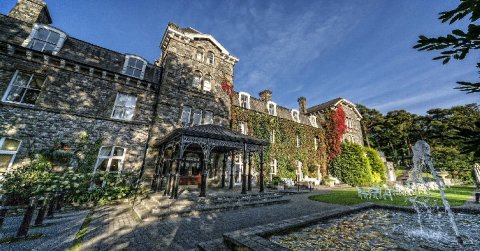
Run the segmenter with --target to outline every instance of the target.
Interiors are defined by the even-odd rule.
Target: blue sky
[[[445,34],[455,27],[465,27],[465,22],[451,27],[436,20],[440,11],[453,9],[459,1],[449,0],[406,0],[402,1],[372,0],[317,0],[283,1],[279,0],[181,1],[170,1],[84,0],[80,1],[46,0],[55,26],[65,31],[70,35],[113,50],[137,54],[153,62],[160,54],[159,44],[168,22],[172,21],[183,27],[190,26],[204,33],[211,34],[240,60],[235,69],[235,90],[246,91],[256,96],[263,89],[272,89],[274,102],[290,108],[297,108],[297,97],[306,96],[309,107],[340,96],[379,110],[384,113],[397,109],[404,109],[421,115],[431,108],[479,102],[479,94],[466,94],[453,89],[457,80],[477,81],[478,76],[475,66],[479,52],[471,53],[466,60],[452,62],[446,65],[431,60],[437,53],[415,51],[412,47],[420,34],[432,36]],[[1,0],[0,12],[6,14],[15,4],[16,0]]]

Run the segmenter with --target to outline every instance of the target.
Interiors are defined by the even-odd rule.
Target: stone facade
[[[20,140],[21,144],[15,157],[14,167],[26,161],[30,153],[53,146],[59,140],[67,142],[75,141],[80,133],[87,132],[95,139],[102,138],[104,146],[120,146],[127,149],[123,169],[145,170],[144,177],[147,181],[152,177],[158,157],[158,143],[173,130],[182,126],[182,111],[187,107],[191,108],[188,121],[191,126],[195,111],[201,111],[200,123],[207,123],[207,114],[213,114],[212,123],[236,129],[231,123],[231,106],[241,106],[240,96],[245,93],[234,92],[234,67],[238,59],[227,51],[215,38],[191,28],[182,28],[172,23],[168,25],[161,42],[162,56],[152,65],[140,57],[109,50],[69,36],[64,32],[49,25],[52,21],[45,3],[40,0],[20,0],[8,15],[0,15],[0,98],[0,139],[10,138]],[[31,105],[6,100],[16,76],[22,73],[29,74],[46,80],[38,91],[38,96]],[[300,97],[298,110],[294,110],[296,117],[292,115],[292,110],[276,104],[275,116],[312,126],[311,116],[316,116],[318,125],[324,118],[322,114],[329,106],[307,108],[306,98]],[[131,119],[113,119],[114,107],[120,93],[137,98]],[[43,28],[60,34],[56,48],[49,50],[34,48],[33,43],[35,36]],[[347,118],[353,121],[347,134],[359,137],[357,143],[363,144],[360,126],[361,117],[353,104],[341,98],[341,102],[346,108]],[[258,99],[249,95],[249,109],[268,114],[268,106],[272,101],[272,93],[264,90]],[[132,58],[144,63],[138,76],[126,73]]]

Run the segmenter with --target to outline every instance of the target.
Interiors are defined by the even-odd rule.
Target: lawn
[[[358,197],[357,188],[350,188],[348,189],[336,190],[329,193],[311,196],[310,195],[309,199],[316,201],[334,204],[348,205],[352,205],[366,202],[370,202],[384,204],[391,204],[393,205],[408,206],[412,204],[408,201],[408,196],[394,196],[392,201],[388,198],[387,200],[379,199],[362,199]],[[472,192],[475,190],[475,186],[453,186],[446,189],[446,193],[447,199],[451,206],[461,206],[472,196]],[[424,197],[429,198],[432,204],[436,201],[437,205],[442,205],[441,197],[438,191],[431,191],[430,193],[426,194],[419,195],[419,197]]]

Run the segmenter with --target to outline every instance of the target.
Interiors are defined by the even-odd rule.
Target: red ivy
[[[335,110],[332,110],[328,115],[327,128],[327,133],[326,138],[328,149],[327,151],[328,155],[328,160],[330,161],[334,159],[341,154],[341,143],[343,136],[347,129],[345,122],[346,115],[341,104],[338,104]]]
[[[222,82],[221,87],[223,91],[227,93],[230,97],[232,97],[234,93],[233,88],[233,86],[229,84],[229,82],[225,80],[225,81]]]

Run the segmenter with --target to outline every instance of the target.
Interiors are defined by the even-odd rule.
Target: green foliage
[[[455,148],[451,147],[445,147],[439,146],[434,149],[432,153],[432,157],[435,168],[440,170],[449,172],[450,176],[455,179],[460,179],[466,181],[472,180],[473,178],[471,174],[472,167],[471,160],[467,155],[461,154],[459,150]]]
[[[362,186],[371,184],[373,180],[372,177],[372,170],[369,163],[362,146],[356,144],[348,143],[346,144],[342,144],[342,152],[341,156],[336,158],[332,163],[330,167],[331,172],[333,175],[344,183],[354,186]]]
[[[369,163],[371,167],[373,180],[373,183],[386,183],[386,178],[387,180],[386,173],[386,167],[384,163],[380,158],[378,152],[374,149],[366,147],[364,147],[364,150],[369,160]]]
[[[239,122],[247,122],[248,135],[270,142],[270,133],[275,130],[275,142],[265,147],[265,152],[266,174],[271,170],[268,170],[269,164],[273,159],[277,159],[278,171],[278,177],[296,179],[296,160],[301,161],[304,175],[311,177],[317,177],[317,167],[320,166],[323,174],[326,174],[326,167],[325,140],[323,128],[316,128],[277,117],[273,117],[267,114],[261,113],[251,110],[233,106],[232,109],[232,123],[233,129],[238,130]],[[296,138],[298,134],[301,143],[299,148],[296,145]],[[318,147],[315,151],[314,140],[316,136],[318,139]]]
[[[414,47],[420,51],[428,51],[437,50],[441,51],[440,55],[432,59],[435,60],[442,60],[443,64],[449,63],[450,59],[463,60],[469,52],[480,48],[480,26],[474,23],[480,16],[480,4],[478,0],[461,0],[459,6],[454,9],[449,11],[441,12],[439,18],[443,23],[448,22],[451,24],[471,14],[470,21],[466,30],[456,29],[451,32],[451,34],[444,36],[429,38],[423,35],[419,36],[419,39]],[[456,88],[469,93],[480,92],[480,82],[474,83],[461,81],[457,82],[460,86]],[[477,66],[480,70],[480,62]]]

